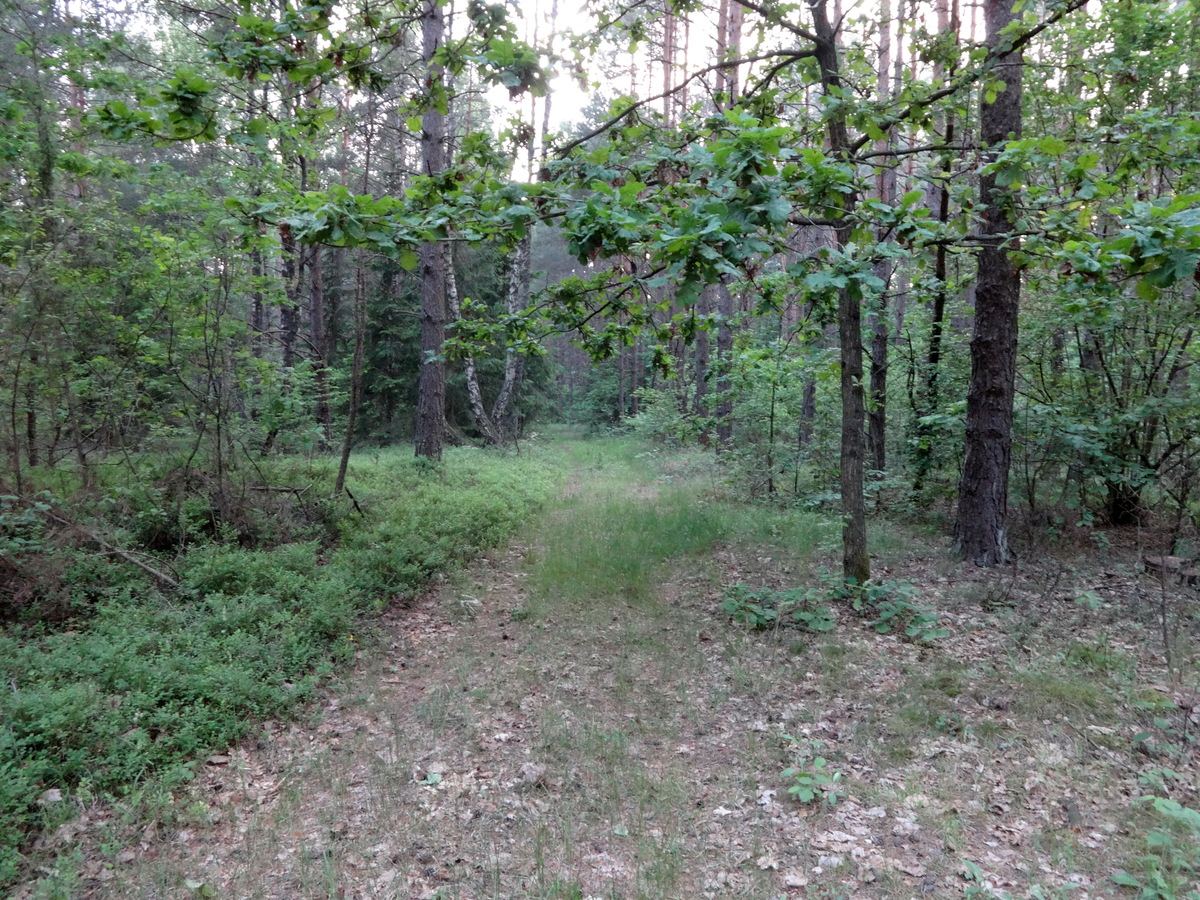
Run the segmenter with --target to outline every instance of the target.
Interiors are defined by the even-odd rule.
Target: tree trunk
[[[1145,518],[1145,510],[1139,488],[1127,482],[1110,480],[1106,482],[1106,519],[1108,524],[1114,526],[1129,526],[1143,523]]]
[[[881,259],[875,264],[874,274],[884,284],[871,322],[872,340],[870,374],[870,392],[871,402],[868,412],[868,445],[872,468],[881,474],[886,468],[886,429],[889,332],[888,298],[894,266],[891,259]],[[877,86],[877,93],[880,100],[889,95],[891,40],[891,13],[889,0],[880,0],[880,29]],[[876,179],[876,190],[879,200],[886,205],[893,204],[896,191],[896,178],[894,168],[886,165],[879,170]],[[884,139],[877,142],[877,150],[886,151],[894,145],[894,131],[890,131]],[[887,238],[886,230],[881,228],[877,237],[881,242]]]
[[[316,417],[326,441],[332,437],[332,412],[329,394],[329,350],[327,346],[325,324],[325,298],[321,246],[312,247],[312,258],[309,271],[310,277],[309,312],[311,342],[315,356],[314,362],[317,387]]]
[[[916,492],[921,490],[935,461],[934,448],[937,438],[937,428],[921,420],[936,413],[940,400],[940,365],[946,305],[949,297],[947,247],[940,243],[935,250],[935,275],[936,287],[932,305],[929,340],[926,356],[926,365],[916,428],[917,439],[916,468],[913,487]],[[950,185],[952,155],[946,152],[940,159],[941,180],[937,213],[938,220],[944,230],[949,221]],[[943,1],[938,7],[939,26],[943,33],[950,32],[957,38],[960,25],[958,3],[947,4]],[[943,142],[950,144],[954,141],[956,124],[953,109],[946,113]],[[934,77],[940,79],[943,75],[940,63]],[[955,70],[952,66],[948,76],[953,78]]]
[[[296,363],[296,344],[299,332],[299,287],[302,276],[302,261],[295,237],[287,224],[282,224],[280,228],[281,264],[281,278],[284,288],[284,301],[280,309],[282,352],[282,363],[285,368],[292,368]]]
[[[840,485],[843,521],[843,575],[848,583],[861,585],[870,579],[870,561],[867,546],[865,500],[863,490],[865,448],[865,409],[861,296],[847,287],[839,292],[838,313],[841,370],[840,375],[842,411],[840,459]],[[829,20],[826,0],[817,0],[811,6],[817,41],[815,45],[817,63],[820,67],[823,92],[828,96],[838,96],[844,87],[840,77],[836,30]],[[834,114],[827,120],[831,152],[838,158],[850,157],[851,145],[844,114]],[[853,193],[844,198],[843,217],[847,224],[834,228],[838,248],[844,249],[851,242],[854,225],[852,215],[858,199]]]
[[[32,377],[25,382],[25,437],[28,466],[32,468],[39,466],[38,423],[38,398],[34,381]],[[37,372],[39,364],[39,355],[36,347],[30,351],[29,361],[32,372]]]
[[[333,496],[339,496],[344,489],[349,460],[355,441],[358,415],[361,405],[363,393],[363,376],[365,352],[366,324],[366,274],[364,256],[365,251],[359,249],[356,253],[355,291],[353,301],[355,332],[351,377],[351,386],[346,429]]]
[[[712,441],[712,431],[707,423],[710,413],[708,395],[709,381],[710,349],[709,330],[703,329],[696,332],[694,344],[694,388],[693,415],[705,422],[699,434],[699,441],[702,446],[709,447]],[[704,288],[696,302],[696,314],[703,317],[712,313],[712,288]]]
[[[715,385],[716,400],[714,412],[716,423],[715,430],[719,450],[728,450],[732,446],[733,432],[733,407],[731,393],[731,373],[733,361],[734,334],[733,330],[734,308],[734,298],[728,285],[724,280],[716,286],[718,320],[717,341],[717,377]]]
[[[266,306],[262,288],[265,276],[265,268],[263,256],[261,250],[256,248],[249,253],[252,284],[250,295],[251,300],[250,321],[252,334],[251,339],[252,350],[256,356],[260,357],[264,355],[265,344],[263,334],[266,330]]]
[[[515,437],[519,426],[516,401],[524,371],[524,359],[518,351],[510,347],[506,352],[504,380],[493,407],[492,419],[505,438]],[[509,315],[515,315],[528,305],[530,288],[532,248],[532,229],[530,229],[514,248],[510,259],[509,278],[506,295],[506,310]]]
[[[471,416],[477,428],[489,444],[497,445],[501,443],[502,439],[492,419],[487,413],[483,399],[474,354],[467,353],[463,360],[466,385]],[[450,242],[445,242],[440,245],[443,251],[443,264],[445,276],[446,306],[451,320],[457,320],[460,316],[460,304],[452,248]]]
[[[997,566],[1009,559],[1006,532],[1007,497],[1014,398],[1020,288],[1020,272],[1008,253],[1017,247],[1008,210],[1013,202],[1010,193],[997,185],[994,174],[981,178],[979,203],[983,211],[982,237],[990,239],[979,252],[970,386],[968,391],[964,464],[960,484],[955,543],[958,554],[982,566]],[[1001,56],[994,75],[1006,85],[990,104],[985,97],[981,105],[980,136],[986,159],[994,158],[998,147],[1010,136],[1021,137],[1022,54],[1011,53]],[[1015,19],[1014,0],[985,0],[984,11],[988,46],[996,46],[1002,39],[1002,29]]]
[[[717,350],[714,416],[716,420],[715,431],[719,450],[728,450],[733,444],[733,407],[731,393],[731,375],[733,362],[735,302],[727,279],[723,278],[715,287],[718,318],[717,325]],[[743,10],[736,0],[721,0],[718,19],[717,56],[722,61],[737,58],[740,52],[740,40],[743,27]],[[739,89],[738,79],[739,73],[736,68],[722,68],[717,72],[718,108],[725,109],[735,104]]]
[[[421,292],[421,323],[420,334],[422,361],[419,378],[415,447],[416,456],[441,460],[445,437],[445,364],[440,355],[447,327],[444,254],[436,242],[422,246],[420,253]],[[447,157],[445,114],[437,109],[434,97],[429,96],[422,121],[422,167],[425,175],[436,176],[445,170]],[[436,0],[426,0],[422,17],[423,59],[426,67],[427,85],[431,88],[442,80],[442,67],[434,62],[436,52],[444,39],[445,25],[442,8]]]
[[[813,429],[816,416],[816,382],[809,380],[804,383],[802,391],[802,402],[798,433],[798,445],[801,449],[806,448],[810,445],[813,434]]]

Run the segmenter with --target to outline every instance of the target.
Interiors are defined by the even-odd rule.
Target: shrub
[[[52,630],[43,621],[12,626],[0,636],[0,679],[9,686],[0,698],[0,888],[19,876],[20,850],[44,821],[37,799],[45,790],[80,788],[119,795],[148,777],[187,777],[187,761],[240,738],[255,718],[280,716],[310,697],[322,680],[351,655],[354,631],[364,626],[364,614],[379,610],[397,595],[410,596],[435,574],[501,542],[545,498],[552,483],[547,467],[535,460],[457,451],[440,468],[382,459],[355,462],[362,515],[340,519],[341,545],[328,550],[316,539],[259,550],[219,543],[197,544],[176,562],[181,588],[168,593],[149,584],[142,571],[81,550],[55,551],[64,562],[61,589],[86,601],[87,615],[76,615],[70,629]],[[37,552],[38,522],[9,510],[9,539]]]
[[[813,633],[831,632],[837,622],[830,607],[819,602],[821,593],[811,589],[795,589],[787,591],[779,591],[768,589],[752,589],[741,583],[730,586],[726,590],[720,608],[736,622],[749,625],[758,629],[789,626]]]

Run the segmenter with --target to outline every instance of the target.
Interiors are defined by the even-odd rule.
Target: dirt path
[[[259,740],[207,761],[183,825],[149,827],[91,895],[111,897],[322,898],[713,898],[984,896],[994,887],[1025,897],[1030,885],[1078,885],[1073,897],[1107,895],[1115,890],[1095,869],[1118,836],[1135,783],[1113,754],[1092,752],[1113,729],[1091,710],[1069,726],[1085,736],[1074,742],[1042,698],[1035,732],[1015,719],[1012,686],[979,661],[997,650],[967,616],[948,615],[959,641],[948,651],[932,651],[849,624],[829,636],[774,639],[733,626],[716,612],[720,584],[742,577],[780,578],[785,564],[729,545],[660,567],[647,595],[557,596],[542,576],[553,544],[617,494],[627,515],[659,509],[658,486],[646,479],[606,487],[599,474],[576,478],[539,539],[489,556],[384,621],[384,647],[366,649],[344,695],[316,712],[308,725],[266,725]],[[846,793],[835,806],[793,801],[780,772],[790,765],[812,772],[820,756]],[[1080,779],[1112,779],[1112,809],[1080,790]]]
[[[268,728],[258,743],[212,758],[202,775],[208,822],[165,835],[151,834],[139,852],[138,878],[109,895],[175,896],[181,877],[222,898],[371,897],[432,898],[777,896],[788,884],[800,887],[811,844],[804,811],[780,802],[777,774],[788,760],[767,719],[800,716],[803,677],[782,647],[751,650],[745,635],[714,620],[711,570],[686,579],[674,572],[651,602],[555,605],[551,597],[530,613],[528,547],[518,546],[475,563],[463,576],[426,594],[414,609],[396,611],[384,624],[391,643],[378,670],[368,650],[346,696],[323,708],[312,727]],[[588,508],[594,487],[572,480],[561,520]],[[634,503],[653,505],[657,487],[641,482],[619,488]]]

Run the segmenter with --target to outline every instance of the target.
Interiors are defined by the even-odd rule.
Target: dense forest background
[[[516,455],[471,471],[462,486],[437,466],[446,447],[518,447],[527,435],[567,423],[595,430],[632,429],[659,442],[713,448],[713,466],[744,498],[840,512],[844,582],[861,591],[870,582],[869,511],[920,515],[941,528],[965,560],[995,567],[1048,540],[1107,541],[1110,527],[1148,529],[1164,554],[1194,558],[1200,509],[1200,384],[1195,366],[1200,264],[1200,7],[1192,0],[842,0],[631,3],[560,11],[559,4],[268,2],[133,5],[0,0],[0,603],[17,675],[36,658],[50,671],[44,692],[13,693],[0,743],[12,785],[0,797],[7,846],[20,848],[43,813],[31,800],[53,783],[79,784],[96,751],[72,727],[138,683],[146,711],[212,703],[229,685],[217,680],[155,697],[158,674],[99,675],[79,686],[79,648],[46,649],[114,598],[189,597],[201,607],[251,593],[293,609],[286,672],[314,672],[321,642],[344,640],[354,615],[501,535],[546,491],[545,474]],[[136,752],[98,780],[117,785],[237,730],[236,713],[164,750],[158,725],[117,732]],[[359,503],[373,490],[393,512],[402,495],[488,483],[495,491],[479,503],[447,495],[423,521],[444,531],[396,546],[412,529]],[[278,566],[315,580],[319,561],[324,621],[270,574]],[[354,479],[353,449],[376,453]],[[0,860],[0,878],[19,868],[16,851]]]
[[[209,472],[218,520],[235,515],[227,494],[250,458],[416,438],[419,454],[436,457],[444,440],[506,443],[530,421],[573,420],[597,427],[634,423],[671,439],[715,443],[754,472],[754,495],[836,490],[845,499],[851,532],[861,531],[863,485],[907,485],[915,495],[954,496],[967,457],[957,537],[966,555],[993,564],[1005,559],[1007,484],[1023,515],[1059,526],[1135,523],[1153,510],[1181,526],[1192,519],[1196,451],[1191,359],[1198,243],[1193,185],[1196,12],[1189,3],[896,3],[867,5],[770,6],[625,9],[569,30],[554,8],[514,12],[491,6],[340,9],[337,5],[132,9],[7,4],[4,31],[4,477],[14,496],[28,496],[44,470],[70,474],[63,493],[92,487],[100,472],[175,453],[186,495],[192,467]],[[592,99],[574,127],[550,133],[554,83]],[[846,572],[865,581],[861,548]]]

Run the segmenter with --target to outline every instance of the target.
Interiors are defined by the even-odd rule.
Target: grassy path
[[[260,740],[209,761],[184,824],[148,826],[95,896],[258,898],[720,898],[982,896],[1025,895],[1036,884],[1052,896],[1077,881],[1076,897],[1117,892],[1104,875],[1103,858],[1121,838],[1116,814],[1128,807],[1128,773],[1086,743],[1101,741],[1117,712],[1067,675],[1025,677],[1030,700],[1013,700],[1011,671],[987,666],[986,637],[969,636],[949,652],[925,649],[844,621],[831,636],[764,636],[730,624],[716,609],[722,584],[788,585],[811,567],[830,526],[815,517],[707,503],[703,462],[647,462],[620,445],[585,444],[572,449],[574,477],[559,501],[520,542],[477,563],[385,621],[383,646],[365,648],[348,690],[301,726],[267,726]],[[789,765],[810,772],[818,755],[842,776],[846,795],[834,808],[791,800],[781,773]],[[1109,810],[1077,784],[1107,776],[1120,793]],[[1075,743],[1057,720],[1068,716],[1088,740]]]

